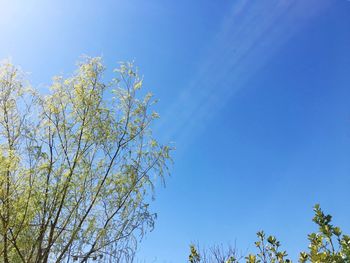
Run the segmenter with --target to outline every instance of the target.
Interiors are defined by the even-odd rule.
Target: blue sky
[[[85,0],[40,1],[0,0],[0,58],[11,57],[13,62],[29,72],[31,82],[44,90],[54,74],[70,73],[81,55],[102,56],[108,68],[113,68],[120,60],[135,60],[145,78],[145,88],[153,92],[160,101],[157,108],[162,118],[155,127],[155,132],[162,141],[174,141],[177,149],[166,188],[157,187],[156,201],[152,205],[158,216],[155,230],[147,235],[141,244],[138,256],[141,262],[186,262],[189,242],[199,242],[203,245],[233,242],[243,252],[253,247],[256,231],[262,229],[277,236],[293,258],[297,257],[297,252],[307,246],[306,233],[316,230],[311,221],[313,204],[317,203],[334,216],[334,222],[350,233],[350,205],[348,192],[350,185],[350,2],[345,0],[273,0],[259,1],[237,0],[200,1],[138,0],[93,1]]]

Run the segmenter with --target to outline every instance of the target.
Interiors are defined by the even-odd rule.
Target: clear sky
[[[147,235],[141,244],[138,256],[141,262],[186,262],[189,244],[194,241],[204,245],[233,242],[242,252],[252,249],[256,231],[262,229],[277,236],[293,258],[297,257],[297,252],[307,246],[306,233],[316,230],[311,221],[313,204],[317,203],[334,216],[334,222],[350,233],[350,54],[350,2],[346,0],[268,0],[260,1],[238,0],[176,0],[116,0],[112,1],[72,0],[49,1],[19,0],[0,0],[0,58],[11,57],[13,62],[29,72],[31,82],[45,90],[54,74],[70,73],[81,55],[102,56],[108,68],[113,68],[120,60],[135,60],[145,78],[145,88],[153,92],[160,100],[157,107],[161,118],[154,131],[163,142],[174,141],[177,149],[166,188],[158,187],[153,208],[158,214],[155,230]]]

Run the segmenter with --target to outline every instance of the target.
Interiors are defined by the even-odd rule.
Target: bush
[[[332,216],[324,214],[319,205],[318,204],[314,206],[314,212],[315,214],[313,220],[318,226],[318,232],[309,234],[308,237],[309,242],[308,251],[301,252],[299,258],[299,262],[303,263],[307,262],[320,263],[339,263],[350,262],[350,236],[342,234],[341,229],[331,224]],[[246,256],[237,257],[235,250],[216,247],[207,249],[200,251],[198,246],[192,245],[190,247],[189,263],[205,263],[209,262],[224,263],[236,263],[244,261],[247,263],[287,263],[291,262],[286,251],[280,250],[281,244],[274,236],[267,236],[262,230],[257,233],[258,240],[254,243],[258,251],[254,253],[251,253]],[[217,256],[219,251],[220,257]]]

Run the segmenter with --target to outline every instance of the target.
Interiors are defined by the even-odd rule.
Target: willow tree
[[[49,91],[42,95],[27,85],[20,70],[5,61],[0,67],[0,249],[1,261],[6,263],[25,262],[64,262],[75,261],[86,262],[92,258],[107,262],[127,261],[137,242],[149,228],[153,227],[155,216],[149,209],[147,201],[152,193],[155,180],[163,178],[169,157],[169,147],[160,145],[152,136],[150,126],[153,120],[158,118],[158,114],[150,110],[154,101],[151,94],[140,92],[142,81],[133,65],[129,63],[124,63],[112,73],[116,76],[107,84],[104,75],[105,70],[100,58],[88,58],[79,64],[75,73],[70,78],[55,77]]]

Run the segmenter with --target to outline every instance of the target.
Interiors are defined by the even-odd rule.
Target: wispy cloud
[[[331,0],[277,0],[259,1],[239,0],[233,2],[230,14],[222,23],[217,35],[208,49],[208,53],[203,59],[200,67],[193,78],[183,90],[174,104],[170,106],[162,117],[162,121],[156,128],[161,130],[165,140],[175,140],[178,145],[184,145],[192,135],[193,136],[208,125],[210,119],[216,116],[223,106],[229,102],[237,91],[245,87],[248,80],[263,67],[292,36],[309,24],[312,18],[320,14],[331,4]]]

